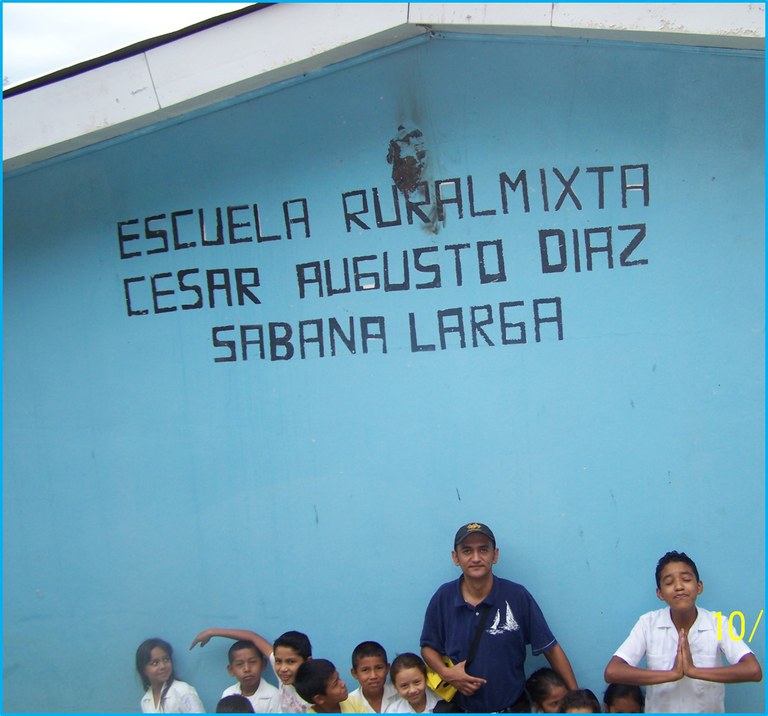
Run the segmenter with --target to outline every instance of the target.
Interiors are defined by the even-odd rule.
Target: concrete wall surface
[[[652,573],[666,550],[684,550],[696,560],[705,586],[700,605],[744,621],[745,636],[764,665],[764,395],[764,60],[762,52],[582,39],[435,32],[313,74],[307,81],[244,95],[217,108],[6,174],[4,191],[4,711],[136,711],[142,691],[132,665],[136,645],[155,634],[175,645],[179,675],[196,686],[209,712],[227,684],[225,639],[189,653],[193,635],[207,626],[246,627],[272,639],[290,628],[310,634],[315,655],[330,658],[347,678],[351,651],[363,639],[379,640],[391,654],[417,649],[424,609],[436,586],[458,576],[449,554],[459,525],[478,519],[494,527],[501,551],[496,573],[525,585],[537,599],[583,685],[602,695],[604,666],[641,613],[660,607]],[[727,686],[728,711],[765,712],[763,683]]]

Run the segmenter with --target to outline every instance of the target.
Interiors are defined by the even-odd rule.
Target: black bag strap
[[[475,655],[488,613],[490,609],[490,605],[486,603],[483,607],[482,613],[479,620],[465,663],[465,671]]]

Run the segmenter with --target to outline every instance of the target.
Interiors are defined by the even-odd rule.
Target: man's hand
[[[486,683],[486,680],[479,677],[472,676],[466,673],[465,668],[466,661],[463,661],[451,667],[446,667],[443,677],[443,680],[455,687],[461,693],[466,696],[472,696],[480,687]]]

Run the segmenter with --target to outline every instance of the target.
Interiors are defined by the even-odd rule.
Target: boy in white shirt
[[[712,612],[696,606],[696,599],[704,590],[694,561],[684,553],[673,551],[665,554],[659,561],[656,568],[657,597],[668,604],[667,608],[647,613],[640,618],[626,640],[613,655],[605,670],[605,680],[610,683],[623,683],[647,687],[645,712],[711,713],[724,711],[724,684],[762,680],[762,670],[754,655],[742,640],[733,640],[728,633],[718,635],[716,620]],[[644,656],[647,662],[647,669],[638,666]],[[722,665],[720,655],[725,657],[729,665]]]
[[[399,694],[392,684],[387,679],[390,667],[385,648],[376,641],[365,641],[356,646],[352,654],[352,662],[351,675],[359,682],[360,686],[349,694],[349,700],[359,705],[361,711],[369,713],[381,713],[386,711],[388,707],[399,698]]]
[[[263,669],[266,661],[263,655],[251,641],[238,640],[229,648],[227,670],[230,675],[237,679],[238,683],[226,688],[222,694],[222,698],[234,694],[241,695],[249,700],[255,713],[279,713],[280,709],[278,697],[278,689],[261,678]]]

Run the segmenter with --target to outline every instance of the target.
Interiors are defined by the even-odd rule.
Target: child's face
[[[560,702],[567,692],[567,689],[563,686],[560,685],[550,686],[550,687],[547,695],[539,705],[542,713],[558,713]]]
[[[318,703],[322,703],[326,707],[334,707],[348,698],[348,692],[346,684],[340,677],[336,670],[326,683],[326,690],[325,695],[316,697]]]
[[[594,711],[587,707],[571,707],[566,709],[565,713],[594,713]]]
[[[233,654],[231,663],[227,667],[229,674],[235,678],[240,683],[242,694],[252,695],[259,686],[263,667],[263,662],[260,653],[254,648],[244,648],[236,650]]]
[[[425,693],[426,685],[425,678],[420,669],[414,667],[401,670],[397,673],[394,680],[395,687],[399,694],[410,703],[413,708],[419,707],[423,710],[422,702],[426,702]]]
[[[278,646],[274,651],[275,670],[279,678],[283,684],[290,685],[294,683],[296,672],[305,659],[297,653],[294,649],[284,646]]]
[[[692,568],[684,562],[670,562],[662,568],[659,580],[660,586],[657,590],[657,596],[668,604],[672,610],[685,610],[694,608],[697,596],[703,592],[703,583],[697,580]]]
[[[641,713],[642,709],[639,703],[634,700],[631,696],[623,696],[619,697],[614,697],[613,701],[610,707],[605,710],[609,713]]]
[[[376,694],[383,693],[384,686],[389,669],[389,666],[381,656],[364,656],[358,660],[356,667],[352,668],[351,673],[354,678],[360,683],[364,694]]]
[[[161,686],[170,676],[173,670],[172,660],[166,651],[160,647],[154,647],[150,653],[150,660],[146,665],[144,671],[151,686]]]

